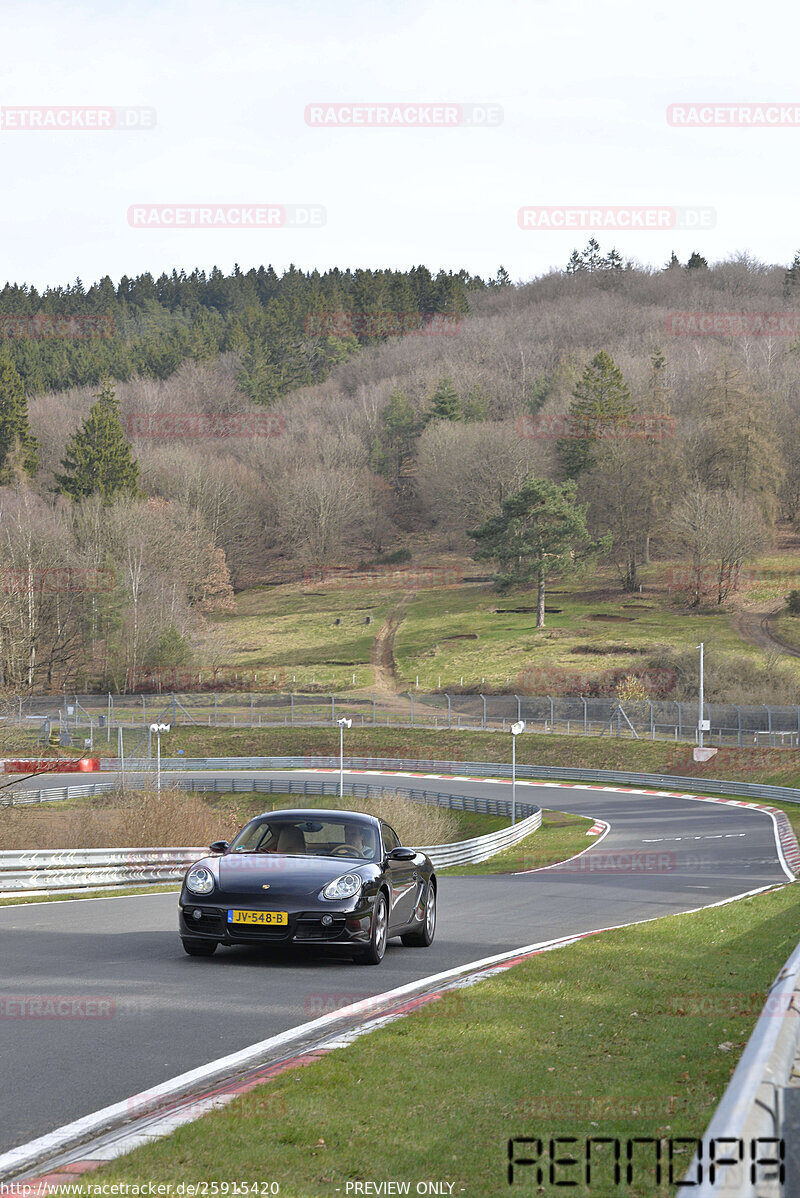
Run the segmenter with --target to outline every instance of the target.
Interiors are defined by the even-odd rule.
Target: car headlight
[[[204,867],[196,867],[191,870],[187,876],[186,883],[187,889],[196,894],[203,895],[209,895],[214,888],[214,877],[211,871]]]
[[[329,883],[322,891],[322,898],[330,900],[344,900],[355,896],[361,891],[362,881],[356,874],[347,873]]]

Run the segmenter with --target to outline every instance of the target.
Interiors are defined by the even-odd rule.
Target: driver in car
[[[372,858],[374,855],[374,845],[369,829],[362,825],[351,824],[345,825],[344,832],[346,844],[356,849],[359,855],[365,858]]]

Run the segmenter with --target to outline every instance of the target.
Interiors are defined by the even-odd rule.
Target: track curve
[[[689,910],[788,879],[778,856],[772,819],[758,810],[630,791],[517,782],[519,792],[540,805],[601,819],[611,824],[607,836],[575,862],[523,874],[440,879],[440,912],[436,944],[428,951],[405,949],[393,941],[381,968],[368,970],[331,958],[231,948],[208,960],[185,958],[178,939],[174,893],[0,907],[0,1003],[7,1018],[0,1019],[0,1047],[7,1077],[15,1080],[0,1096],[0,1152],[203,1063],[300,1024],[340,1005],[482,957],[536,941]],[[9,1018],[9,999],[66,996],[80,1001],[73,1018]],[[426,789],[448,793],[506,796],[508,783],[479,780],[425,778]],[[106,1000],[103,1017],[88,1017],[80,999]],[[319,771],[270,771],[265,777],[319,778]]]

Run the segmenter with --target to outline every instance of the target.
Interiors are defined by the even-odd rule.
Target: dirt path
[[[394,654],[394,642],[396,633],[406,614],[405,609],[414,596],[414,591],[405,591],[399,603],[390,612],[376,635],[371,652],[371,663],[374,674],[374,692],[383,696],[395,696],[399,685]]]
[[[735,628],[741,638],[745,641],[756,646],[769,653],[779,652],[786,655],[800,657],[800,650],[786,642],[775,633],[771,625],[771,617],[783,609],[783,604],[776,605],[772,603],[738,613],[735,622]]]

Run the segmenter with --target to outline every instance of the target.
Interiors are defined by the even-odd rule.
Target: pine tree
[[[389,398],[389,403],[381,414],[384,433],[380,440],[384,464],[380,472],[392,477],[397,491],[403,490],[409,460],[413,457],[416,437],[419,431],[419,425],[412,405],[402,392],[396,390]]]
[[[119,406],[112,383],[106,380],[96,397],[96,401],[78,432],[69,439],[62,465],[66,473],[56,475],[55,480],[60,491],[71,496],[75,502],[96,492],[106,503],[117,495],[138,496],[138,463],[132,458],[130,445],[126,439],[119,417]]]
[[[431,407],[428,419],[440,419],[452,421],[458,421],[464,418],[459,397],[451,380],[447,377],[443,377],[439,382],[431,398]]]
[[[694,251],[691,255],[687,263],[686,270],[700,269],[708,269],[708,262],[699,252]]]
[[[574,479],[583,471],[595,465],[594,442],[623,432],[626,422],[636,409],[631,402],[630,391],[621,372],[607,352],[601,350],[587,366],[573,392],[573,399],[569,409],[569,436],[558,441],[556,447],[564,475]]]
[[[22,380],[8,352],[3,349],[0,353],[0,485],[7,485],[20,478],[23,473],[34,474],[38,464],[38,443],[29,430],[27,407]]]
[[[476,385],[471,390],[463,406],[463,419],[468,422],[478,422],[487,420],[489,409],[489,398],[480,386]]]
[[[560,483],[530,477],[521,489],[503,501],[500,513],[467,534],[479,544],[472,558],[495,562],[498,568],[494,578],[496,587],[501,593],[512,587],[535,583],[538,591],[537,628],[545,627],[545,578],[573,569],[578,556],[610,549],[611,539],[608,535],[593,543],[586,527],[586,507],[577,503],[577,485],[571,481]]]
[[[800,286],[800,250],[795,255],[790,267],[786,270],[784,278],[784,293],[787,295],[792,293],[794,288]]]
[[[571,254],[566,267],[566,274],[577,274],[585,269],[582,257],[578,250],[574,249]]]

